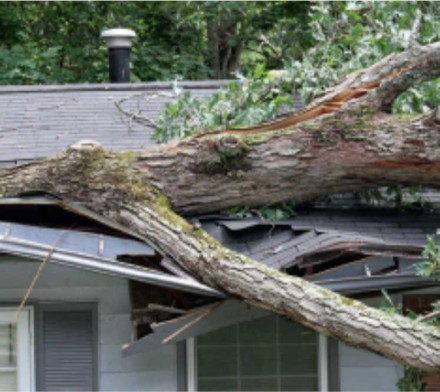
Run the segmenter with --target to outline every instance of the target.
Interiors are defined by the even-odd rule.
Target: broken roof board
[[[270,315],[268,311],[248,305],[242,301],[234,300],[226,300],[216,310],[203,317],[204,311],[208,312],[213,305],[201,308],[184,316],[180,317],[158,324],[154,325],[154,333],[148,335],[132,343],[123,346],[123,355],[127,356],[162,346],[163,340],[168,338],[178,331],[182,331],[167,343],[169,344],[181,341],[194,336],[206,333],[231,325],[238,323],[252,320]],[[196,322],[199,317],[200,319]]]
[[[149,244],[149,240],[145,237],[114,221],[83,207],[77,203],[68,203],[58,198],[48,195],[43,195],[41,196],[31,196],[12,198],[0,198],[0,207],[22,206],[44,206],[57,207],[78,217],[84,217],[103,226],[108,227],[119,233],[125,237],[129,236],[146,243]]]
[[[269,222],[251,218],[242,220],[222,219],[216,218],[215,222],[233,235],[229,236],[219,233],[218,228],[214,234],[217,237],[227,238],[225,244],[235,249],[236,244],[245,249],[244,253],[274,267],[283,268],[293,264],[296,257],[328,249],[337,249],[345,243],[352,242],[355,250],[377,254],[377,245],[388,244],[387,248],[394,248],[400,254],[411,251],[411,255],[420,251],[425,246],[428,235],[436,236],[436,230],[440,222],[440,213],[407,212],[403,213],[369,209],[346,211],[320,208],[314,210],[298,211],[296,218],[278,222]],[[279,228],[290,228],[295,232],[300,232],[288,241],[277,241],[281,233],[274,230]],[[207,230],[211,231],[213,219],[210,218]],[[201,222],[205,226],[204,218],[200,217]],[[260,230],[266,227],[266,232]]]

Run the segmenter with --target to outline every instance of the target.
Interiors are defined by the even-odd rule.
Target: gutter
[[[89,255],[67,251],[60,249],[55,249],[52,254],[49,261],[70,267],[91,271],[113,276],[124,278],[157,286],[198,294],[219,298],[225,298],[226,295],[217,290],[203,284],[197,281],[170,275],[147,268],[133,265],[126,263]],[[39,260],[46,258],[53,247],[9,236],[0,238],[0,251],[7,253]]]

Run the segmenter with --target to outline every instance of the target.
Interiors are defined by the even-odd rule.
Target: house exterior
[[[168,257],[162,255],[132,232],[77,205],[69,205],[48,195],[25,195],[16,199],[0,198],[0,390],[97,390],[101,391],[158,390],[397,390],[396,383],[403,373],[402,366],[372,353],[348,347],[260,309],[253,308],[200,283]],[[293,220],[277,222],[216,216],[192,216],[214,237],[229,247],[285,272],[302,276],[323,286],[377,306],[383,301],[382,290],[387,289],[396,303],[401,300],[420,308],[440,293],[436,282],[415,276],[413,264],[418,263],[427,235],[436,235],[440,215],[435,213],[374,210],[332,203],[300,210]],[[80,139],[94,139],[113,151],[142,148],[153,144],[151,130],[140,117],[157,118],[160,108],[173,98],[172,84],[164,83],[59,86],[0,87],[0,167],[9,167],[53,155]],[[183,83],[179,86],[202,98],[209,96],[226,83],[221,81]]]

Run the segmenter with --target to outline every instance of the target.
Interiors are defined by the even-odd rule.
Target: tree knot
[[[220,156],[226,158],[234,158],[242,156],[248,149],[245,143],[242,138],[236,135],[220,135],[216,140],[216,148]]]

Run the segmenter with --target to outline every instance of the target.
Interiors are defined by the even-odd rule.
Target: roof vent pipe
[[[128,83],[130,80],[130,52],[133,40],[136,38],[136,33],[132,30],[120,28],[116,28],[103,31],[101,35],[107,45],[109,57],[109,75],[111,83]]]

